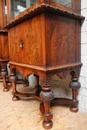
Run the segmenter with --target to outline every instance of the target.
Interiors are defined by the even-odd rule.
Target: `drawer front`
[[[20,24],[11,28],[9,31],[9,52],[10,60],[16,62],[28,64],[35,65],[42,65],[42,58],[41,43],[41,22],[40,17],[35,17]]]

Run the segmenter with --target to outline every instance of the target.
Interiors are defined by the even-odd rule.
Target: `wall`
[[[84,111],[87,112],[87,3],[86,5],[87,0],[81,0],[81,14],[86,17],[85,18],[84,22],[82,22],[81,31],[81,60],[83,64],[81,71],[80,78],[80,80],[79,80],[81,84],[81,89],[79,91],[79,97],[78,95],[79,103],[79,108]]]

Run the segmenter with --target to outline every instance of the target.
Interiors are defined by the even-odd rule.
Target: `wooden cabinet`
[[[8,33],[7,29],[4,29],[4,27],[6,24],[7,20],[6,5],[5,0],[0,0],[0,69],[1,75],[3,78],[3,83],[4,89],[2,90],[6,92],[7,91],[8,91],[7,83],[6,83],[7,69],[7,64],[9,60],[9,56],[8,45]]]
[[[60,103],[70,104],[70,110],[74,112],[78,111],[77,91],[80,87],[80,83],[78,81],[80,71],[82,64],[80,60],[80,32],[81,22],[84,18],[84,17],[80,15],[80,5],[81,1],[79,0],[60,0],[41,0],[33,1],[32,5],[30,0],[28,4],[26,0],[9,1],[7,0],[8,20],[8,24],[4,27],[8,29],[9,49],[9,57],[10,61],[9,62],[11,69],[10,81],[12,82],[13,92],[13,100],[17,100],[21,97],[23,96],[28,97],[33,97],[38,99],[43,102],[40,105],[40,109],[42,113],[44,121],[43,122],[43,127],[47,129],[51,128],[52,126],[52,122],[51,120],[53,116],[50,112],[50,106],[55,104]],[[64,78],[69,74],[73,75],[72,76],[72,80],[69,85],[69,86],[72,90],[72,99],[56,98],[54,98],[54,95],[51,89],[51,80],[53,76],[53,75],[57,74],[60,78]],[[16,76],[14,71],[15,67],[24,77],[31,75],[29,74],[34,74],[36,77],[36,90],[35,94],[26,93],[28,94],[18,92],[16,88]],[[39,81],[39,77],[40,77],[42,84],[40,88]],[[39,95],[40,92],[40,97]]]

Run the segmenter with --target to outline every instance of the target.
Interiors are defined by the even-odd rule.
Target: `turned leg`
[[[3,87],[4,87],[3,91],[6,92],[9,90],[7,84],[6,77],[8,73],[7,72],[7,68],[3,68],[5,69],[1,69],[1,73],[3,80]]]
[[[50,102],[54,97],[53,93],[51,89],[51,87],[46,88],[48,87],[42,87],[42,90],[40,94],[40,99],[41,97],[42,103],[40,105],[40,109],[42,113],[42,116],[44,120],[43,122],[43,126],[45,129],[49,129],[52,128],[53,124],[51,120],[53,117],[53,116],[50,111]]]
[[[35,95],[37,95],[39,97],[41,90],[41,86],[39,84],[39,76],[35,74],[34,75],[36,79],[36,87],[35,85],[36,90]]]
[[[16,78],[15,73],[11,73],[10,78],[10,82],[11,80],[13,90],[12,93],[13,95],[12,100],[15,101],[19,100],[19,97],[14,94],[17,93],[16,87],[16,83],[17,77]]]
[[[1,69],[1,65],[0,68],[0,81],[2,81]]]
[[[72,98],[73,104],[70,108],[71,111],[73,112],[77,112],[78,110],[78,104],[77,95],[77,91],[80,87],[80,83],[78,81],[78,77],[76,77],[72,75],[72,81],[71,81],[69,86],[70,86],[71,89],[72,87]]]
[[[27,78],[25,76],[23,86],[26,87],[30,86],[29,85],[29,82]]]

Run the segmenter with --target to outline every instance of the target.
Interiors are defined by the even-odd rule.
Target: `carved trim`
[[[79,89],[81,86],[79,82],[78,81],[76,82],[71,81],[69,87],[73,89]]]
[[[74,67],[74,68],[71,72],[72,77],[73,75],[73,70],[75,73],[75,77],[79,77],[81,68],[81,66],[76,66],[78,67]]]
[[[47,87],[48,89],[50,87],[51,79],[53,75],[53,73],[51,71],[49,74],[45,73],[43,73],[41,77],[42,85],[43,86]]]
[[[54,70],[48,70],[46,71],[38,70],[34,68],[30,68],[23,66],[19,66],[11,64],[10,67],[12,68],[10,69],[15,68],[22,74],[20,75],[23,75],[25,77],[30,75],[31,74],[35,74],[39,76],[40,76],[42,84],[42,86],[44,86],[48,88],[48,86],[50,86],[51,81],[52,77],[56,74],[58,77],[59,75],[59,78],[63,79],[67,77],[69,73],[70,74],[73,75],[73,71],[75,74],[75,76],[76,74],[78,78],[79,76],[81,67],[81,63],[80,65],[72,66],[68,67],[70,66],[63,68],[58,68],[57,70],[57,68]]]
[[[73,16],[71,17],[79,19],[84,20],[84,16],[81,16],[81,15],[68,10],[64,11],[64,10],[57,7],[55,9],[55,7],[48,4],[43,3],[41,4],[33,7],[35,8],[31,9],[33,8],[29,9],[31,8],[27,9],[28,10],[21,14],[23,15],[22,18],[20,14],[19,17],[16,18],[12,20],[11,21],[10,23],[6,24],[5,28],[11,28],[11,27],[16,25],[19,24],[19,23],[24,21],[28,19],[32,16],[32,17],[38,14],[39,10],[40,12],[49,11],[56,13],[57,14],[61,13],[65,15],[68,15],[68,17]]]
[[[54,94],[52,90],[50,91],[41,91],[40,96],[41,100],[45,101],[49,101],[54,99]]]
[[[49,71],[45,73],[44,71],[41,76],[42,86],[50,86],[51,80],[54,75],[57,74],[58,77],[62,79],[66,78],[68,75],[69,74],[73,75],[74,72],[75,77],[79,77],[81,66],[81,65],[77,66],[71,67],[55,70]]]
[[[81,66],[82,65],[73,67],[62,69],[58,72],[57,70],[57,76],[60,76],[58,77],[62,79],[67,77],[69,73],[70,75],[71,73],[71,76],[73,71],[77,76],[78,77],[79,77]]]

